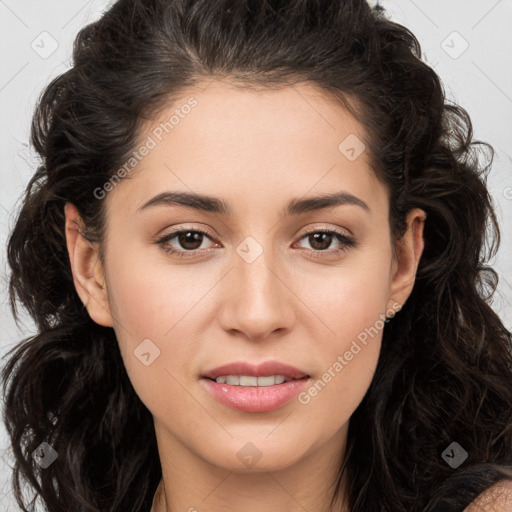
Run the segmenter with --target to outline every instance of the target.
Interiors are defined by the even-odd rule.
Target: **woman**
[[[485,263],[499,242],[499,229],[485,182],[486,168],[477,160],[470,119],[462,107],[447,104],[438,75],[420,59],[420,46],[413,34],[361,0],[317,1],[121,0],[77,35],[73,67],[46,87],[34,117],[31,140],[43,160],[29,185],[8,246],[12,306],[18,299],[36,320],[40,332],[17,347],[4,369],[5,419],[16,459],[13,484],[21,507],[20,477],[26,479],[49,511],[154,512],[186,511],[442,511],[509,510],[512,475],[511,336],[489,305],[497,274]],[[486,230],[495,243],[484,253]]]

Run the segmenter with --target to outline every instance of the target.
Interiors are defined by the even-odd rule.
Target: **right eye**
[[[193,257],[196,251],[200,250],[204,237],[211,239],[212,238],[207,232],[200,229],[176,229],[160,238],[156,243],[160,245],[165,252],[180,257]],[[171,241],[176,241],[181,247],[181,248],[171,245]]]

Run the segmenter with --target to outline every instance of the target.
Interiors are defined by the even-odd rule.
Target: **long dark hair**
[[[414,34],[362,0],[119,0],[98,20],[82,29],[74,42],[73,67],[53,80],[42,94],[33,119],[31,141],[42,161],[30,182],[8,244],[11,304],[15,317],[18,300],[34,318],[39,332],[16,346],[4,369],[5,419],[15,458],[13,485],[18,503],[26,511],[21,494],[23,477],[51,512],[147,512],[161,474],[152,416],[136,394],[126,373],[113,329],[94,324],[74,289],[64,235],[64,205],[68,200],[77,206],[91,240],[102,241],[105,223],[103,202],[96,193],[131,156],[141,127],[187,87],[212,78],[227,78],[243,87],[280,87],[308,81],[345,106],[365,128],[365,141],[375,173],[390,190],[390,225],[395,238],[404,234],[405,216],[415,206],[426,211],[425,244],[413,292],[401,311],[385,326],[379,363],[370,388],[350,420],[346,458],[339,474],[347,472],[350,512],[459,512],[483,491],[503,478],[512,478],[512,336],[489,305],[498,281],[495,271],[486,264],[499,246],[499,228],[485,181],[495,153],[488,143],[473,141],[471,120],[463,108],[447,101],[438,75],[421,60],[421,48]],[[35,463],[31,454],[44,441],[57,451],[58,459],[45,470]],[[467,459],[455,470],[440,456],[454,441],[467,452]],[[482,162],[480,149],[488,150],[488,159]]]

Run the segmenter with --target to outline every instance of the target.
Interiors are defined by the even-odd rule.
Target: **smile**
[[[246,412],[267,412],[283,406],[288,403],[305,388],[310,380],[310,375],[296,367],[276,361],[272,360],[256,364],[245,361],[238,361],[222,365],[206,372],[201,375],[200,382],[211,396],[223,405]]]

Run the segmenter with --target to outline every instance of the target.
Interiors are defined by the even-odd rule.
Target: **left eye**
[[[341,250],[346,250],[348,247],[356,245],[353,239],[342,233],[332,230],[318,230],[307,233],[300,238],[300,240],[307,239],[315,252],[326,252],[330,253],[337,252]],[[328,251],[327,249],[332,244],[333,240],[337,240],[341,246],[340,248]]]

